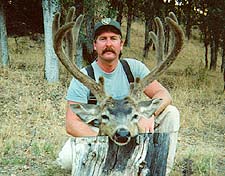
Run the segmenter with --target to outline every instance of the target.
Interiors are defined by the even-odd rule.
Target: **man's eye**
[[[115,41],[120,40],[116,37],[112,37],[111,40]]]

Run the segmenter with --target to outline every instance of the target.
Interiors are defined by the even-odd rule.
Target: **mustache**
[[[105,48],[102,52],[102,54],[103,54],[107,52],[111,52],[115,54],[116,54],[116,53],[113,48],[109,47]]]

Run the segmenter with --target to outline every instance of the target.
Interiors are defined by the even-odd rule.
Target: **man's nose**
[[[106,45],[109,46],[111,46],[112,42],[111,39],[107,39],[106,41]]]

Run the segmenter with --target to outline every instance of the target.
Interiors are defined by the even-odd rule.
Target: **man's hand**
[[[153,133],[154,131],[154,115],[153,115],[149,118],[141,117],[139,121],[138,122],[139,132],[142,133]]]

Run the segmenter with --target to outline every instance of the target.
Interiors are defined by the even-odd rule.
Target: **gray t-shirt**
[[[96,82],[98,82],[100,76],[104,77],[104,86],[106,94],[113,97],[115,99],[122,99],[126,97],[129,93],[130,87],[126,74],[124,71],[122,64],[119,61],[116,68],[113,72],[109,73],[107,73],[101,70],[101,69],[96,62],[95,60],[92,64],[94,71]],[[90,94],[90,90],[80,82],[77,79],[73,78],[68,89],[66,99],[71,101],[83,103],[87,103]],[[128,63],[129,65],[134,78],[138,77],[141,78],[145,77],[150,71],[149,70],[143,63],[137,60],[128,58],[124,58]],[[87,75],[86,69],[82,67],[81,71],[85,74]]]

